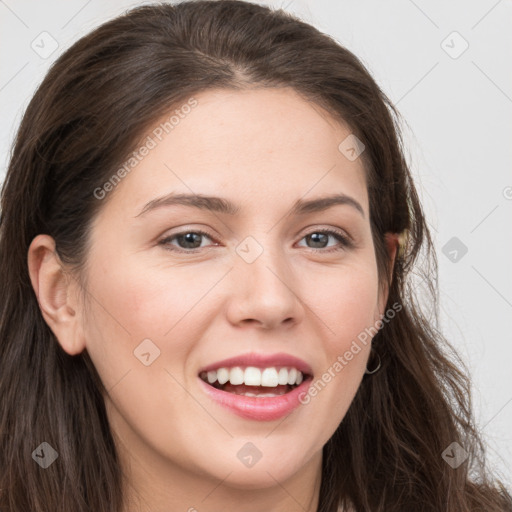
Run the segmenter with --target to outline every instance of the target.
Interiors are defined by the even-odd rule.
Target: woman
[[[506,489],[484,473],[480,440],[472,424],[468,380],[445,352],[445,340],[418,306],[408,277],[422,249],[432,265],[423,274],[434,283],[435,257],[425,219],[402,152],[396,111],[356,57],[318,30],[286,14],[248,3],[225,0],[139,7],[107,23],[77,42],[57,60],[29,104],[18,132],[2,194],[0,270],[1,288],[0,360],[1,432],[0,509],[4,511],[262,511],[512,511],[512,500]]]

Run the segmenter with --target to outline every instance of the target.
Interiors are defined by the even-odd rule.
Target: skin
[[[108,392],[105,402],[126,478],[127,512],[212,511],[218,510],[269,511],[316,511],[318,503],[321,469],[321,450],[344,416],[362,380],[370,350],[369,343],[309,402],[278,421],[258,421],[241,418],[210,400],[201,389],[197,374],[201,366],[243,353],[289,353],[309,362],[317,379],[344,353],[361,332],[383,316],[388,290],[379,288],[376,260],[370,228],[366,179],[360,157],[350,162],[337,147],[352,132],[289,88],[236,91],[217,90],[195,95],[198,105],[111,192],[94,222],[85,278],[88,302],[83,304],[77,279],[70,278],[56,254],[53,238],[41,234],[32,241],[28,256],[30,275],[43,316],[68,354],[89,353]],[[191,192],[225,197],[242,208],[235,217],[182,206],[163,207],[137,217],[146,203],[169,192]],[[360,202],[365,216],[349,205],[337,205],[324,211],[298,216],[287,215],[296,200],[320,197],[341,191]],[[175,237],[164,246],[157,242],[172,235],[201,229],[212,235],[198,239],[202,247],[195,253],[172,252],[164,247],[192,251]],[[346,248],[332,235],[322,246],[306,236],[318,229],[338,229],[354,238],[354,247]],[[160,356],[148,367],[134,357],[134,349],[148,337],[160,349]],[[250,265],[236,251],[236,246],[251,235],[264,250]],[[263,454],[258,463],[248,469],[236,454],[249,441]],[[387,237],[390,259],[395,259],[396,235]]]

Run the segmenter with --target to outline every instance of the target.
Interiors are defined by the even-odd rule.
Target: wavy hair
[[[79,280],[87,263],[91,224],[104,202],[97,199],[92,191],[103,185],[134,149],[149,126],[192,95],[210,89],[241,89],[255,87],[289,87],[347,124],[366,147],[362,157],[367,179],[371,227],[381,283],[391,275],[388,304],[401,303],[402,309],[373,339],[383,366],[377,374],[365,377],[342,423],[324,447],[319,512],[336,512],[341,505],[359,512],[400,512],[418,510],[429,512],[512,511],[512,499],[505,487],[486,473],[483,445],[472,419],[469,382],[461,362],[437,327],[437,262],[429,231],[404,153],[399,114],[358,58],[329,36],[285,12],[237,0],[220,0],[144,5],[103,24],[71,46],[53,64],[26,109],[12,148],[9,166],[1,194],[0,253],[0,509],[5,512],[122,512],[122,472],[104,406],[104,387],[86,351],[73,357],[64,352],[43,318],[29,276],[26,253],[33,238],[42,232],[53,237],[59,257]],[[384,237],[385,232],[408,233],[406,247],[390,269]],[[32,460],[32,452],[44,441],[57,448],[58,460],[44,471]],[[452,468],[441,455],[455,441],[470,455],[458,468]],[[413,275],[422,275],[431,301],[432,313],[419,306]]]

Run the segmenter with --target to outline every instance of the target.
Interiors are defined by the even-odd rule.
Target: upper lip
[[[305,361],[292,355],[284,353],[268,354],[248,353],[236,356],[210,364],[200,369],[198,373],[216,370],[223,367],[250,366],[261,368],[276,367],[274,366],[285,367],[293,367],[305,374],[312,375],[312,369]]]

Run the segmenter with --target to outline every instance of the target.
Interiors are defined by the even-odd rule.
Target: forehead
[[[246,90],[211,90],[194,95],[195,107],[180,112],[179,106],[172,109],[144,134],[143,143],[151,147],[118,184],[113,199],[114,206],[138,213],[147,202],[165,193],[173,192],[223,195],[246,205],[247,209],[257,213],[261,208],[285,202],[294,202],[300,197],[339,192],[354,196],[367,209],[366,178],[361,159],[349,160],[338,147],[352,133],[348,125],[337,121],[318,105],[308,101],[291,88],[259,88]]]

